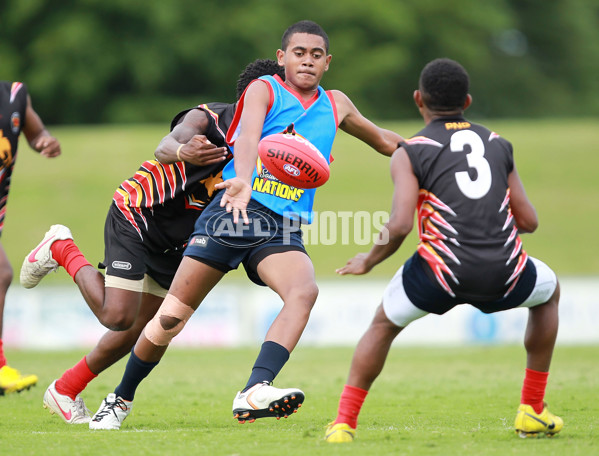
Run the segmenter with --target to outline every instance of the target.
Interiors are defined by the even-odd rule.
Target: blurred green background
[[[467,114],[470,119],[485,124],[514,143],[516,162],[528,192],[539,213],[540,228],[533,236],[523,236],[527,252],[548,262],[560,275],[599,275],[597,224],[599,220],[598,154],[599,134],[599,4],[596,0],[518,0],[445,2],[440,0],[347,0],[340,2],[273,0],[171,0],[167,2],[140,0],[4,0],[0,15],[0,79],[26,82],[36,110],[63,145],[63,157],[49,161],[30,151],[22,138],[13,178],[2,242],[17,274],[23,257],[38,242],[51,224],[66,223],[93,265],[103,258],[103,224],[115,187],[133,174],[141,162],[152,157],[155,147],[168,130],[170,120],[179,110],[208,101],[234,101],[236,78],[248,62],[258,58],[274,58],[284,28],[299,20],[310,19],[319,22],[329,34],[333,59],[322,86],[343,90],[366,116],[408,137],[422,127],[411,97],[421,69],[430,59],[443,56],[459,60],[469,71],[474,102]],[[318,192],[315,211],[389,211],[391,188],[387,158],[379,156],[358,141],[340,132],[332,152],[336,158],[330,182]],[[319,278],[334,277],[334,270],[366,246],[338,243],[308,246]],[[416,240],[413,234],[398,254],[365,277],[389,277],[413,250]],[[45,278],[45,283],[70,281],[64,272]],[[233,278],[245,276],[235,271]]]
[[[48,123],[147,122],[168,122],[173,112],[190,103],[213,101],[234,101],[236,77],[248,62],[257,58],[274,58],[283,31],[297,20],[310,19],[322,24],[330,38],[333,61],[323,85],[346,92],[368,117],[393,120],[413,116],[411,95],[423,64],[436,57],[449,57],[459,61],[470,71],[476,101],[471,112],[480,117],[518,117],[599,115],[599,2],[595,0],[463,0],[456,2],[437,0],[302,0],[168,0],[3,0],[0,15],[0,78],[27,82],[36,106]]]

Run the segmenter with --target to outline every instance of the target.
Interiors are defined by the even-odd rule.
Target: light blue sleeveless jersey
[[[263,76],[258,79],[266,81],[271,88],[272,98],[272,105],[266,116],[261,138],[276,133],[282,133],[290,124],[294,124],[295,132],[308,140],[319,149],[330,164],[331,149],[337,130],[337,119],[335,106],[329,93],[319,86],[317,98],[306,107],[302,104],[302,100],[283,83],[281,79],[270,76]],[[299,220],[303,223],[311,223],[314,198],[316,189],[299,189],[283,183],[270,174],[261,164],[259,159],[252,176],[252,198],[277,213],[293,220]],[[235,178],[234,159],[226,165],[223,171],[223,179]],[[234,140],[237,135],[236,131],[227,138],[234,154]],[[238,114],[230,128],[238,129]],[[238,109],[242,108],[244,96],[238,104]]]

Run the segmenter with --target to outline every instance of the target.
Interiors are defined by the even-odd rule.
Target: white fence
[[[17,284],[9,288],[4,317],[4,343],[6,347],[40,349],[62,349],[94,346],[106,329],[99,324],[81,297],[75,285],[68,287],[39,287],[27,291]],[[224,283],[216,287],[172,344],[182,346],[238,346],[259,344],[281,305],[279,297],[269,289],[253,285],[249,282]],[[386,285],[386,281],[366,281],[347,278],[319,283],[320,295],[300,344],[315,346],[332,345],[354,345],[367,327]],[[478,343],[522,343],[528,310],[520,309],[488,315],[468,306],[460,306],[443,316],[429,315],[409,326],[397,339],[396,344],[435,345]],[[599,344],[599,277],[586,278],[561,278],[560,327],[557,343],[572,344]]]

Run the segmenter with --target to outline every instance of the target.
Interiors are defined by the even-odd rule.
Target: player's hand
[[[249,220],[246,209],[251,196],[252,188],[247,182],[237,177],[229,179],[215,185],[215,189],[225,189],[225,192],[221,199],[220,206],[225,207],[227,212],[232,212],[233,216],[233,223],[238,224],[240,212],[244,222],[244,224],[249,224]]]
[[[40,155],[50,158],[58,157],[61,153],[61,147],[59,141],[55,138],[51,136],[43,136],[38,139],[34,145],[35,150],[39,151]]]
[[[353,258],[347,261],[346,265],[342,267],[337,269],[336,272],[341,275],[351,274],[356,275],[360,275],[368,273],[372,268],[368,265],[367,261],[368,253],[359,253]]]
[[[205,166],[215,164],[224,161],[229,153],[226,147],[218,147],[210,142],[204,135],[194,135],[189,142],[181,147],[179,154],[180,159],[186,162],[199,166]]]

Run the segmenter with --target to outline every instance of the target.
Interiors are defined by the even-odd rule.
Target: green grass
[[[332,445],[323,441],[324,427],[335,417],[339,395],[346,378],[353,350],[349,348],[320,348],[298,347],[277,380],[278,386],[299,386],[306,392],[307,398],[300,412],[285,420],[264,419],[240,426],[231,416],[231,405],[234,394],[244,384],[256,354],[256,349],[172,349],[139,388],[133,411],[120,431],[91,431],[84,425],[67,425],[40,406],[44,389],[55,378],[81,358],[84,352],[9,352],[10,359],[22,370],[39,374],[40,382],[33,390],[0,398],[0,446],[2,454],[102,455],[106,454],[163,455],[179,454],[226,455],[396,455],[526,455],[590,455],[599,453],[599,406],[595,398],[599,383],[599,347],[556,347],[546,398],[553,411],[564,418],[565,426],[561,434],[552,439],[524,440],[518,438],[512,430],[523,375],[524,353],[522,347],[417,348],[398,345],[393,348],[383,372],[372,389],[361,413],[357,440],[349,445]],[[103,397],[114,388],[120,379],[125,364],[121,361],[94,380],[83,394],[86,404],[95,412]]]
[[[349,348],[311,349],[300,345],[279,377],[276,385],[300,386],[308,395],[302,411],[287,420],[260,420],[253,424],[237,425],[230,412],[233,395],[244,384],[256,354],[256,349],[170,350],[154,373],[140,386],[133,413],[119,432],[91,432],[84,426],[69,426],[40,407],[45,386],[82,357],[85,351],[59,352],[7,351],[7,356],[17,369],[39,375],[40,385],[29,391],[0,398],[0,454],[103,454],[320,455],[543,455],[599,455],[599,406],[595,400],[599,376],[599,347],[557,347],[547,397],[553,411],[565,418],[564,432],[554,439],[519,440],[511,430],[520,392],[524,361],[522,347],[425,348],[395,347],[382,374],[374,386],[362,412],[357,440],[352,445],[334,446],[322,441],[325,424],[335,416],[339,394],[346,378],[353,349]],[[22,141],[11,189],[2,243],[17,273],[24,255],[36,244],[50,225],[59,222],[71,227],[78,243],[93,264],[103,258],[103,221],[116,186],[132,175],[142,161],[152,157],[155,147],[167,130],[165,124],[139,126],[57,127],[50,129],[63,143],[64,156],[48,161],[31,152]],[[514,142],[518,169],[542,222],[538,232],[524,237],[526,251],[546,261],[561,275],[599,275],[599,240],[595,233],[599,215],[599,186],[597,182],[599,132],[596,119],[557,121],[486,121],[491,128]],[[356,140],[340,132],[335,144],[331,181],[318,193],[316,211],[389,211],[391,188],[387,159],[374,154]],[[332,244],[308,247],[319,278],[332,278],[335,268],[366,246]],[[94,412],[104,396],[118,384],[125,364],[123,360],[90,384],[83,397]],[[415,235],[411,235],[398,255],[376,268],[368,277],[350,279],[388,278],[415,247]],[[408,137],[420,128],[420,122],[385,124]],[[45,279],[48,284],[71,283],[66,274],[60,272]]]
[[[41,238],[51,224],[62,223],[71,228],[80,247],[93,265],[103,259],[103,228],[105,216],[115,189],[125,179],[133,175],[142,161],[151,158],[158,142],[168,132],[166,125],[56,127],[50,129],[62,142],[64,155],[57,159],[48,160],[38,156],[22,141],[13,178],[2,242],[17,273],[23,257]],[[525,249],[532,255],[544,260],[560,275],[599,275],[599,256],[588,253],[599,251],[599,238],[595,234],[599,219],[599,186],[597,182],[599,132],[596,119],[526,121],[486,120],[488,126],[514,143],[516,162],[529,196],[537,208],[541,224],[536,233],[524,237]],[[373,152],[353,137],[340,132],[333,148],[334,161],[330,182],[317,192],[315,211],[389,211],[392,188],[388,168],[388,159]],[[334,270],[359,251],[364,251],[369,247],[338,242],[331,245],[309,245],[308,249],[316,268],[317,278],[330,278],[335,275]],[[367,280],[371,277],[388,278],[415,249],[416,237],[413,232],[398,253],[375,269],[366,277],[352,280]],[[383,125],[409,137],[421,128],[421,121],[388,123]],[[64,274],[55,274],[44,280],[48,283],[67,283],[71,280]],[[244,278],[244,274],[234,272],[233,277]]]

